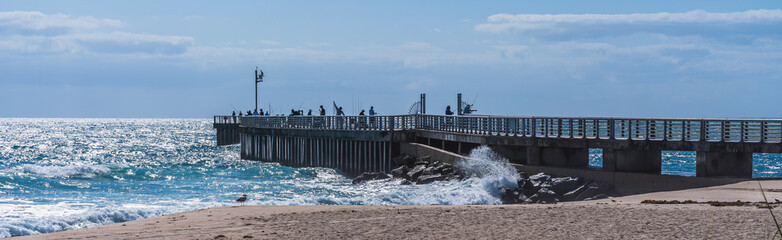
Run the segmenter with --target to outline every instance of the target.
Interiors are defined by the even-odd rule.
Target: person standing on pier
[[[259,109],[254,109],[253,115],[259,115],[258,110]]]
[[[337,111],[337,116],[345,116],[344,111],[343,113],[342,107],[339,107]]]
[[[376,115],[376,113],[373,106],[371,106],[369,112],[370,117],[369,122],[370,126],[375,127],[375,122],[376,122],[374,117],[372,117]]]
[[[454,111],[453,113],[449,104],[446,108],[445,113],[445,115],[450,116],[454,114]]]
[[[478,110],[472,110],[471,107],[473,105],[467,104],[464,109],[463,112],[463,114],[468,115],[466,114],[471,114],[473,112]]]
[[[262,116],[264,115],[264,112],[262,108],[259,110],[259,115]]]
[[[308,114],[307,112],[307,116],[312,116],[312,109],[309,109]]]
[[[320,113],[320,116],[324,116],[326,115],[326,111],[323,106],[324,105],[320,105],[320,111],[319,109]]]

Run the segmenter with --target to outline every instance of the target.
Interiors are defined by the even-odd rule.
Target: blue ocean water
[[[0,119],[0,237],[44,233],[113,223],[209,207],[236,205],[235,199],[244,193],[248,195],[248,204],[257,205],[345,204],[360,205],[419,204],[500,204],[498,186],[515,186],[517,177],[514,171],[501,163],[508,161],[498,157],[485,147],[478,148],[470,155],[474,160],[463,163],[473,177],[463,181],[448,181],[425,185],[400,185],[398,181],[376,181],[366,184],[352,185],[350,179],[338,171],[326,168],[293,168],[267,163],[239,159],[239,146],[215,146],[215,135],[210,119]],[[694,175],[694,153],[682,152],[664,152],[663,169],[665,174]],[[777,154],[755,154],[755,177],[780,177],[781,157]],[[599,150],[591,150],[591,164],[599,168],[601,159]]]
[[[51,232],[113,223],[209,207],[236,205],[235,199],[244,194],[248,195],[248,204],[263,205],[340,204],[366,205],[409,204],[500,204],[497,187],[515,183],[515,173],[496,166],[499,159],[492,158],[488,149],[476,151],[474,157],[483,160],[470,163],[475,176],[464,181],[450,181],[418,186],[401,185],[396,181],[378,181],[353,186],[350,179],[334,169],[322,168],[291,168],[272,163],[239,160],[239,146],[215,147],[215,135],[210,119],[0,119],[0,237]]]

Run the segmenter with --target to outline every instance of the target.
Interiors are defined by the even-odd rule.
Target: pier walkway
[[[528,165],[586,169],[589,165],[589,148],[603,149],[603,171],[642,173],[661,173],[661,150],[696,151],[696,177],[729,177],[752,178],[752,153],[782,153],[782,119],[689,119],[667,118],[589,118],[490,116],[448,116],[415,114],[387,116],[293,116],[289,117],[257,116],[232,117],[215,115],[214,124],[218,131],[218,145],[242,143],[242,159],[271,161],[294,166],[317,166],[338,168],[351,175],[366,171],[389,171],[392,166],[391,158],[405,152],[412,143],[422,144],[457,154],[466,154],[475,147],[486,145],[513,163]]]

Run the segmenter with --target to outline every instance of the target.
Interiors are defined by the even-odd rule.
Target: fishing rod
[[[235,107],[233,105],[229,104],[229,106],[231,106],[234,110],[234,111],[238,112],[242,112],[240,111]]]

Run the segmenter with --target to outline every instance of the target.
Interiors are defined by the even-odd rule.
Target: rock
[[[527,180],[520,180],[518,183],[518,188],[520,192],[524,195],[529,197],[530,196],[538,192],[540,188],[534,185],[530,180],[526,179]]]
[[[539,173],[529,177],[529,179],[533,184],[534,186],[539,187],[545,187],[550,186],[551,176],[543,173]]]
[[[405,165],[411,168],[412,168],[417,160],[414,156],[409,155],[405,154],[403,154],[399,156],[392,159],[396,166],[400,166]]]
[[[519,194],[517,199],[517,203],[533,203],[530,199],[530,198],[522,194]]]
[[[580,186],[581,182],[581,178],[577,177],[562,177],[560,178],[555,178],[551,179],[551,189],[560,196],[565,194],[576,189]]]
[[[353,179],[352,183],[355,184],[362,183],[371,180],[386,179],[391,177],[389,175],[382,172],[365,172],[360,175],[354,179]]]
[[[439,174],[434,174],[430,175],[422,175],[417,179],[416,184],[426,184],[431,183],[435,181],[440,181],[448,179],[448,176],[443,175]]]
[[[528,177],[527,173],[525,172],[519,172],[519,179],[527,179]]]
[[[391,171],[391,173],[392,177],[396,178],[400,178],[407,179],[407,173],[410,169],[408,166],[404,165],[401,166],[396,168]]]
[[[604,194],[599,194],[590,198],[584,199],[584,201],[595,200],[601,199],[608,198],[608,196]]]
[[[584,184],[573,190],[562,195],[564,197],[562,197],[564,201],[571,201],[575,200],[578,196],[590,187],[594,186],[596,187],[594,183],[591,181],[588,183]]]
[[[552,190],[548,188],[542,188],[535,194],[538,195],[538,201],[545,201],[550,203],[553,202],[558,202],[556,193]]]
[[[411,182],[410,181],[406,179],[402,179],[402,182],[401,180],[400,185],[409,185],[413,183]]]
[[[594,186],[591,186],[585,190],[574,199],[576,201],[582,201],[586,199],[591,198],[599,194],[600,194],[598,187]]]
[[[444,163],[440,162],[435,162],[433,163],[427,166],[427,167],[424,172],[424,174],[430,174],[441,173],[443,168],[447,167],[446,166]]]
[[[410,180],[408,181],[416,182],[420,175],[421,176],[426,167],[425,165],[416,165],[414,168],[407,172],[407,176],[406,179]]]
[[[415,166],[420,165],[428,165],[430,164],[429,159],[430,161],[430,157],[428,155],[417,160],[414,164]]]
[[[456,174],[456,170],[453,166],[445,164],[444,163],[443,167],[437,169],[439,170],[434,173],[438,173],[446,175],[451,175]]]
[[[501,187],[500,190],[504,192],[503,193],[500,198],[502,203],[505,204],[514,204],[519,203],[519,192],[514,189],[509,188],[505,187]]]

